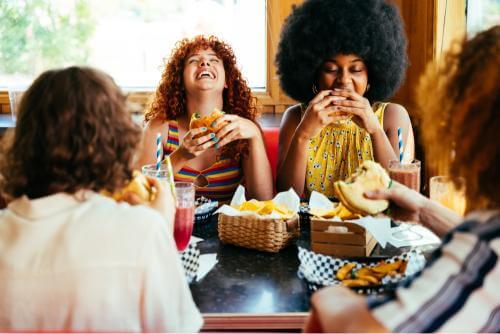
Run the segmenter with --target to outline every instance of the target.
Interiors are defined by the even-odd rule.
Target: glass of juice
[[[176,204],[176,212],[174,226],[174,239],[175,239],[178,251],[183,251],[188,245],[193,230],[195,206],[195,188],[193,183],[187,182],[175,182]]]
[[[392,179],[420,193],[420,178],[421,164],[419,160],[414,160],[409,163],[404,163],[397,160],[391,160],[389,163],[389,174]]]
[[[453,210],[457,213],[462,216],[464,215],[466,206],[465,187],[465,179],[460,177],[454,178],[447,176],[435,176],[430,179],[429,191],[430,199],[435,201]]]
[[[171,190],[172,194],[175,199],[174,182],[174,177],[171,166],[169,166],[169,161],[166,157],[165,162],[160,165],[160,169],[157,169],[157,165],[155,164],[144,165],[142,168],[142,174],[148,176],[155,178],[162,182],[164,187]]]

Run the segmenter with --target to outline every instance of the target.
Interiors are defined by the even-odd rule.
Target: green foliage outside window
[[[65,66],[67,64],[86,64],[89,54],[88,42],[94,31],[95,23],[90,10],[89,1],[85,0],[67,1],[66,11],[56,8],[51,0],[28,0],[24,1],[12,0],[0,1],[0,73],[11,74],[25,74],[32,75],[48,68]]]

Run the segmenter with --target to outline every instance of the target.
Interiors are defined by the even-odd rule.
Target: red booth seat
[[[266,150],[267,155],[272,169],[273,181],[277,180],[276,179],[276,173],[278,156],[279,134],[279,128],[273,127],[268,128],[263,128],[264,142],[265,142]]]

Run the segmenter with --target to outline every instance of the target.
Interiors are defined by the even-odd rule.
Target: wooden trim
[[[296,313],[285,313],[263,314],[222,313],[213,313],[203,314],[204,321],[204,325],[201,331],[211,330],[212,331],[235,330],[285,330],[289,331],[294,330],[301,330],[303,327],[308,313],[304,312],[298,312]]]
[[[434,51],[434,59],[436,59],[443,55],[450,47],[454,42],[462,38],[466,33],[466,9],[467,5],[466,0],[435,0],[434,11],[434,29],[433,34],[435,38],[434,43],[435,48]]]

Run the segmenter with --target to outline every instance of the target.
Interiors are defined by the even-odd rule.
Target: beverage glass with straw
[[[163,156],[163,152],[162,137],[160,133],[157,133],[156,143],[157,147],[156,154],[156,163],[154,164],[146,165],[142,167],[142,174],[159,179],[164,185],[166,189],[170,189],[174,198],[175,198],[174,178],[172,165],[169,156],[162,160]]]
[[[402,132],[399,126],[397,130],[398,136],[399,159],[389,161],[389,166],[388,170],[391,179],[400,183],[418,192],[420,191],[420,175],[421,163],[417,159],[410,162],[404,162],[404,143],[402,137]],[[392,235],[393,237],[400,240],[413,241],[423,238],[420,234],[411,230],[413,224],[402,224],[400,229]]]
[[[419,160],[414,160],[410,162],[404,162],[404,157],[403,142],[401,128],[398,128],[398,140],[399,156],[399,160],[393,160],[389,161],[389,167],[388,169],[390,177],[394,180],[418,192],[420,191],[420,178],[421,164]]]
[[[156,139],[156,163],[148,165],[142,167],[143,174],[157,178],[164,184],[165,189],[170,189],[173,197],[176,202],[176,212],[174,224],[174,237],[178,250],[182,251],[187,247],[192,232],[194,221],[194,199],[195,193],[194,186],[191,182],[186,184],[182,183],[177,184],[174,180],[173,168],[169,156],[166,156],[163,160],[163,147],[162,136],[158,132]]]

